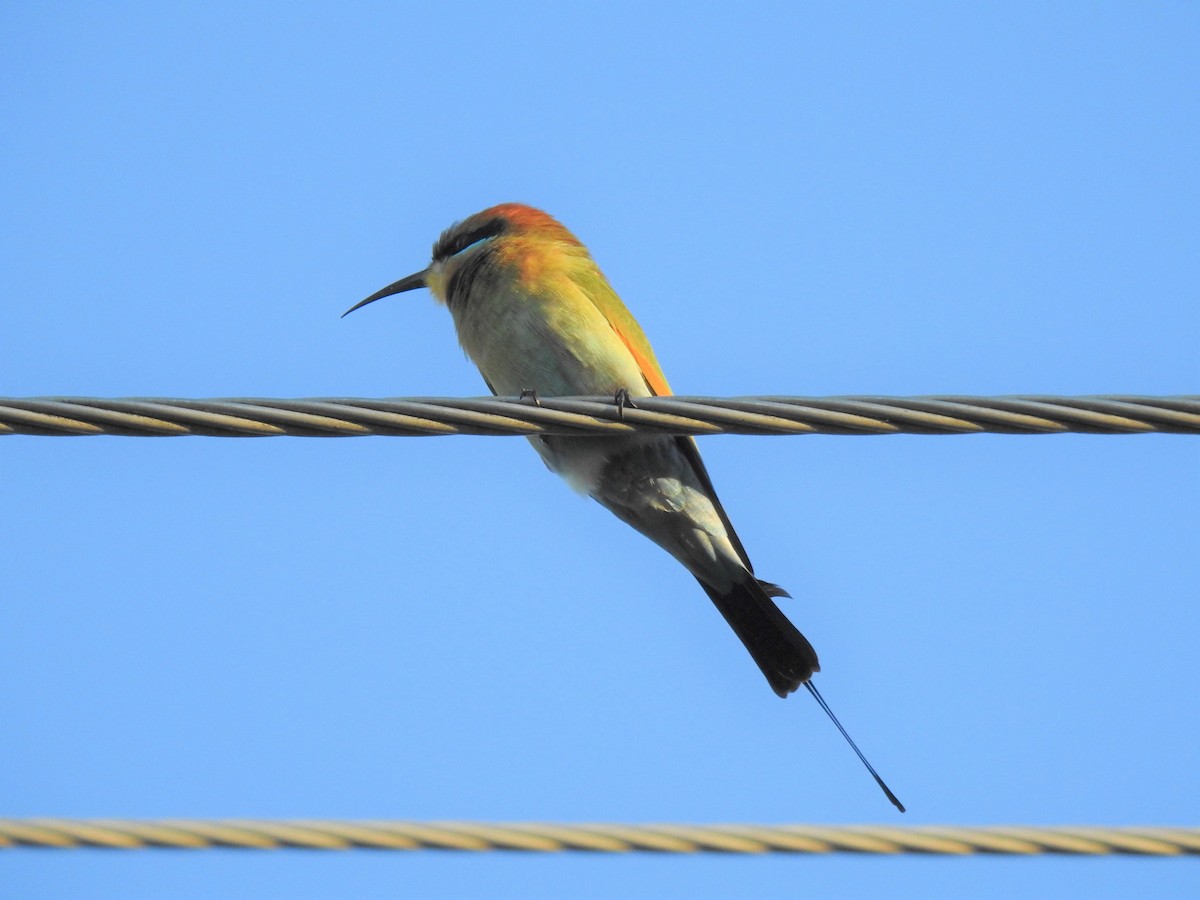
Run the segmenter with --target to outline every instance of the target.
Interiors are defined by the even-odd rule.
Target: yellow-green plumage
[[[670,394],[670,389],[646,337],[582,245],[564,230],[557,232],[497,236],[442,263],[441,289],[432,288],[436,298],[450,307],[461,344],[498,394],[515,394],[534,385],[546,396],[558,394],[611,393],[623,387],[634,396]],[[469,270],[470,285],[448,292],[452,276]],[[471,219],[456,227],[470,229]]]

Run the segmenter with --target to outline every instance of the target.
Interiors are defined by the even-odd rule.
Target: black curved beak
[[[356,304],[342,314],[343,318],[350,313],[374,301],[385,297],[419,288],[426,286],[426,270],[407,276],[380,290]]]

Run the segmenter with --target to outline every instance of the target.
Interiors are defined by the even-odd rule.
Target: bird
[[[671,390],[648,339],[581,241],[549,213],[520,203],[502,203],[470,215],[443,231],[433,246],[430,265],[375,292],[344,312],[342,317],[380,299],[425,287],[450,313],[462,348],[479,369],[492,395],[528,398],[581,395],[609,395],[622,408],[646,397],[671,395]],[[637,433],[607,437],[528,436],[548,468],[671,554],[694,576],[780,698],[805,685],[897,808],[905,810],[843,728],[810,680],[821,667],[813,646],[773,601],[789,595],[783,588],[759,578],[717,495],[693,437]]]

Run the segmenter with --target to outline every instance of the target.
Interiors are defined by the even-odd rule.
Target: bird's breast
[[[515,278],[477,279],[468,294],[450,305],[460,343],[494,390],[501,395],[515,395],[531,389],[544,396],[583,394],[612,394],[623,388],[633,396],[648,396],[645,378],[631,352],[584,291],[568,277],[546,278],[532,285]]]

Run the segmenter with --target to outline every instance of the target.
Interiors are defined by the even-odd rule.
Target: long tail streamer
[[[834,724],[862,762],[892,804],[902,813],[906,812],[905,807],[886,784],[852,739],[833,712],[820,693],[810,680],[805,682],[805,686]]]

